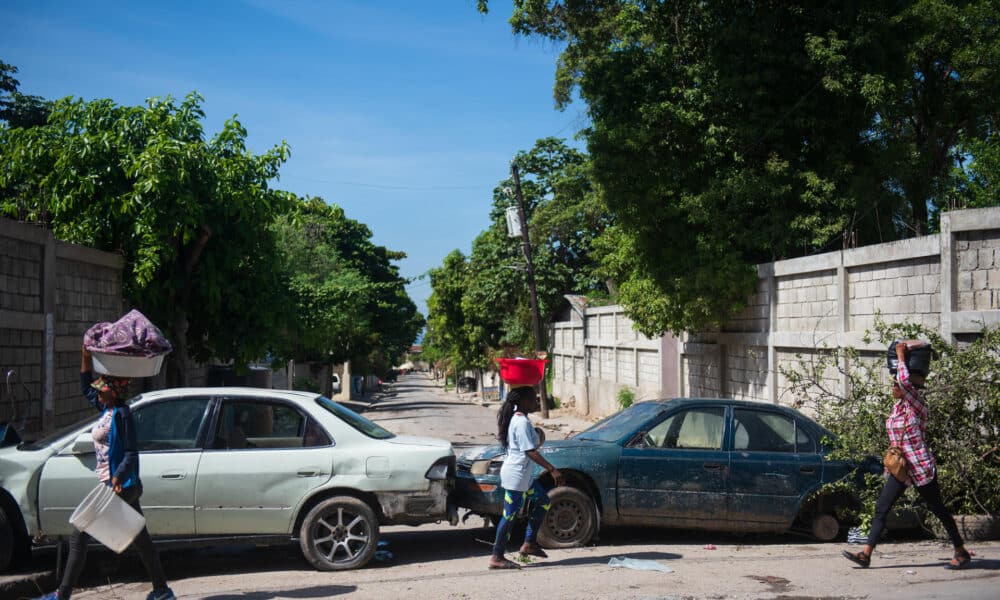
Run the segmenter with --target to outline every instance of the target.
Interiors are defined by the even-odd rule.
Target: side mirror
[[[90,431],[86,431],[78,436],[70,447],[69,449],[69,453],[74,455],[91,454],[95,452],[93,439]]]

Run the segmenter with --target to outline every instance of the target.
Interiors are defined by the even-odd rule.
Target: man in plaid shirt
[[[868,540],[862,552],[842,551],[845,557],[864,568],[869,567],[871,555],[884,529],[886,516],[908,485],[913,485],[931,510],[944,526],[955,549],[954,557],[945,568],[958,569],[967,566],[971,559],[952,516],[944,505],[936,476],[936,463],[925,439],[925,434],[929,411],[922,395],[925,373],[911,372],[906,363],[906,352],[926,344],[918,340],[896,341],[897,371],[893,382],[892,392],[895,402],[885,425],[891,445],[900,447],[905,455],[909,468],[907,481],[900,481],[887,471],[883,474],[886,481],[876,505]]]

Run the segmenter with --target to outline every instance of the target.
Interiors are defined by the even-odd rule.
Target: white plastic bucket
[[[93,369],[98,373],[121,377],[151,377],[159,374],[165,355],[160,355],[152,357],[119,355],[100,352],[95,350],[91,350]]]
[[[84,498],[69,518],[69,522],[76,528],[87,533],[107,547],[117,553],[124,552],[145,525],[144,517],[124,501],[108,486],[101,483]]]

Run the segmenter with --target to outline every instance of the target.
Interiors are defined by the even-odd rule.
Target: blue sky
[[[369,225],[376,243],[409,255],[399,263],[403,276],[415,277],[438,265],[453,248],[467,253],[475,236],[487,226],[493,187],[509,173],[509,161],[517,151],[530,149],[538,137],[573,137],[586,121],[579,103],[560,113],[553,107],[552,86],[558,48],[548,41],[514,37],[508,24],[510,1],[490,0],[491,13],[480,16],[473,0],[372,1],[352,0],[219,0],[152,2],[5,0],[0,5],[0,60],[18,66],[22,92],[47,97],[111,98],[121,104],[139,104],[152,95],[182,97],[194,90],[205,96],[206,130],[210,134],[235,113],[249,132],[249,145],[258,153],[286,139],[293,153],[274,186],[341,205],[349,217]],[[430,288],[427,278],[408,285],[409,293],[423,313]]]

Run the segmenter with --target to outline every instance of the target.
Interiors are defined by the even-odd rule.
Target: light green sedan
[[[447,499],[454,485],[455,457],[450,442],[439,439],[397,435],[325,397],[313,393],[253,388],[180,388],[142,394],[130,402],[135,419],[140,455],[140,473],[144,491],[141,502],[154,541],[211,544],[228,542],[285,543],[297,539],[306,559],[319,570],[341,570],[362,567],[375,555],[380,525],[424,523],[456,519]],[[0,572],[19,553],[30,553],[32,544],[50,544],[73,532],[67,518],[96,483],[94,450],[90,431],[96,416],[34,443],[0,449]]]

